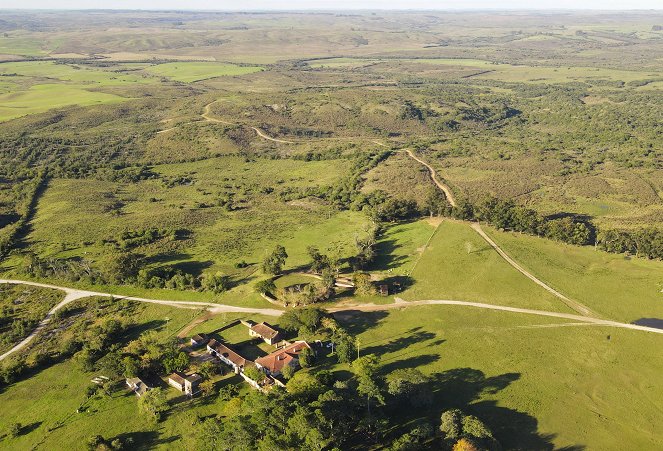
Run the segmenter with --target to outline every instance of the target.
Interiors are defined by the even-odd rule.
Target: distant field
[[[264,70],[261,66],[241,66],[230,64],[210,62],[178,62],[174,63],[165,63],[150,67],[145,71],[151,74],[168,77],[174,80],[188,83],[223,76],[231,76],[244,75]]]
[[[116,95],[99,92],[90,91],[84,88],[57,84],[42,84],[33,86],[26,91],[0,94],[0,121],[12,119],[30,114],[41,113],[56,108],[60,108],[75,105],[83,106],[114,103],[120,103],[127,99]]]

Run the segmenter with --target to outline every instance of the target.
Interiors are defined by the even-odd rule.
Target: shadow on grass
[[[369,312],[365,312],[357,310],[345,310],[345,311],[333,313],[333,316],[350,335],[355,336],[377,326],[381,320],[388,316],[388,312],[381,311]]]
[[[161,437],[156,431],[140,431],[138,432],[123,433],[109,440],[119,439],[122,443],[126,444],[127,449],[138,450],[145,450],[154,449],[162,445],[166,445],[175,442],[182,437],[178,435],[174,435],[166,437]]]
[[[552,450],[557,449],[553,443],[556,435],[539,433],[537,419],[527,413],[499,405],[497,400],[485,398],[498,393],[520,379],[520,373],[509,373],[488,377],[482,371],[472,368],[458,368],[432,374],[425,388],[431,395],[430,407],[426,409],[396,409],[391,414],[399,420],[394,423],[405,425],[427,420],[433,424],[439,424],[441,414],[447,410],[457,408],[469,415],[475,415],[489,427],[504,449],[529,450]],[[392,370],[400,368],[413,367],[426,363],[418,362],[415,358],[396,361],[382,368]],[[560,448],[566,451],[580,451],[586,448],[581,445]],[[431,357],[423,355],[425,361]]]

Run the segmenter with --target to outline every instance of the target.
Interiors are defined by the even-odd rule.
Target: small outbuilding
[[[144,382],[144,381],[137,377],[133,377],[135,378],[130,378],[126,379],[126,383],[129,388],[139,397],[143,395],[148,391],[153,388]]]
[[[281,339],[280,332],[273,326],[265,322],[263,322],[256,324],[252,325],[249,329],[249,335],[253,337],[258,337],[264,340],[267,344],[274,345],[278,343]]]
[[[197,374],[185,375],[181,373],[175,372],[169,376],[168,380],[168,384],[189,396],[193,396],[200,392],[199,384],[202,380],[201,376]]]

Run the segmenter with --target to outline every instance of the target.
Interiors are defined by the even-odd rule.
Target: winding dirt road
[[[210,106],[219,101],[217,100],[207,104],[204,108],[204,113],[200,116],[209,122],[219,123],[227,125],[240,125],[230,122],[226,121],[210,116]],[[289,144],[295,144],[295,142],[291,141],[274,138],[270,136],[260,129],[256,127],[251,126],[250,128],[254,130],[258,136],[266,140],[278,143]]]
[[[186,301],[159,300],[82,290],[53,285],[21,280],[6,280],[0,279],[0,284],[8,284],[27,285],[64,291],[66,295],[64,299],[50,311],[32,333],[11,349],[0,356],[0,361],[26,347],[51,320],[54,313],[74,301],[84,298],[99,296],[104,297],[110,297],[148,303],[164,305],[177,308],[198,309],[206,309],[210,314],[227,313],[238,313],[257,314],[277,317],[283,314],[284,310],[265,308],[247,308],[213,303]],[[394,304],[377,305],[373,304],[363,304],[355,306],[334,307],[328,310],[332,313],[338,313],[356,311],[365,312],[382,311],[428,305],[439,305],[460,306],[531,315],[550,317],[576,321],[583,324],[613,327],[640,331],[652,333],[663,334],[663,329],[649,327],[578,315],[481,303],[451,300],[426,300],[407,302],[397,300]]]
[[[554,289],[525,269],[513,259],[496,243],[486,234],[479,223],[472,223],[471,226],[502,258],[515,269],[535,283],[547,291],[561,300],[564,304],[584,317],[599,317],[590,308],[579,302],[571,299]],[[410,157],[424,166],[428,169],[431,179],[439,189],[443,191],[449,202],[452,206],[456,206],[456,202],[450,189],[445,183],[438,178],[437,173],[433,167],[429,164],[415,155],[410,149],[404,150]]]

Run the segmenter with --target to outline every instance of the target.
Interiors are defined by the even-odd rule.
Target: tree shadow
[[[43,422],[41,421],[37,421],[39,422],[34,422],[30,424],[26,425],[20,428],[19,435],[25,435],[29,434],[40,427]]]
[[[392,353],[406,348],[412,345],[436,338],[436,334],[431,332],[418,330],[422,328],[418,327],[405,332],[397,336],[392,337],[387,343],[365,347],[363,351],[367,354],[383,355],[387,353]],[[366,343],[367,345],[371,343]]]
[[[388,312],[381,311],[369,312],[365,312],[357,310],[344,310],[346,311],[332,313],[334,317],[349,334],[355,336],[377,326],[379,322],[388,316]]]
[[[643,326],[660,329],[663,329],[663,319],[655,318],[641,318],[633,322],[633,324]]]
[[[397,241],[392,239],[378,241],[374,247],[376,253],[376,257],[373,262],[369,265],[367,269],[372,271],[381,270],[383,271],[398,268],[408,259],[408,255],[396,255],[395,252],[401,246],[397,244]]]
[[[122,337],[123,341],[130,341],[138,338],[145,332],[152,329],[158,331],[164,327],[168,322],[160,318],[160,320],[152,320],[138,324],[132,325],[123,333]]]
[[[174,442],[180,439],[181,435],[174,435],[161,438],[158,432],[154,431],[140,431],[136,432],[132,432],[119,434],[119,435],[108,440],[119,439],[128,449],[137,450],[148,450],[156,448],[161,445],[166,445]]]
[[[422,366],[431,364],[441,359],[440,355],[436,354],[420,354],[415,356],[397,360],[381,365],[380,371],[386,374],[398,369],[415,368]],[[403,357],[401,355],[397,357]]]
[[[553,450],[556,446],[551,442],[555,438],[555,434],[539,434],[538,429],[538,420],[529,414],[498,405],[496,400],[481,399],[486,395],[496,394],[521,378],[519,373],[509,373],[488,377],[480,370],[469,368],[457,368],[440,373],[436,373],[431,376],[431,392],[434,398],[433,405],[437,406],[437,411],[430,412],[436,416],[435,420],[439,422],[439,416],[443,411],[455,408],[476,416],[486,423],[493,432],[495,437],[505,449],[526,450]],[[580,445],[563,448],[568,451],[580,451],[586,447]],[[441,405],[442,411],[438,410]]]

